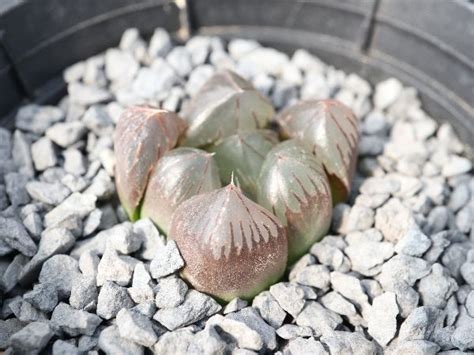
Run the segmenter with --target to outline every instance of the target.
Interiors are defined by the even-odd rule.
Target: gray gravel
[[[197,36],[178,47],[166,31],[158,28],[147,43],[135,28],[126,30],[119,46],[69,67],[64,73],[69,94],[55,106],[24,105],[17,113],[14,131],[0,130],[0,349],[10,353],[96,354],[100,351],[110,354],[238,354],[270,353],[285,354],[457,354],[474,351],[474,186],[473,165],[450,124],[439,124],[424,111],[415,91],[393,77],[372,86],[359,75],[341,72],[301,48],[290,56],[251,40],[235,39],[226,43],[218,38]],[[352,108],[360,120],[359,158],[351,198],[335,207],[330,234],[314,246],[289,271],[289,278],[269,287],[250,302],[236,298],[224,307],[208,296],[190,288],[178,275],[184,263],[175,242],[167,242],[148,218],[130,223],[116,200],[112,134],[121,111],[130,104],[150,104],[179,112],[215,70],[229,68],[248,79],[280,109],[301,98],[337,98]]]

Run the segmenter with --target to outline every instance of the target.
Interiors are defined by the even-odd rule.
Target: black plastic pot
[[[172,1],[168,0],[0,0],[0,111],[0,125],[11,126],[14,109],[24,101],[49,102],[58,98],[65,90],[60,74],[66,66],[116,45],[124,29],[137,26],[144,35],[150,34],[155,27],[163,27],[176,34],[185,35],[191,33],[219,35],[227,38],[237,36],[257,39],[264,43],[290,52],[297,48],[306,48],[334,66],[357,72],[374,83],[392,75],[418,89],[426,109],[434,118],[451,122],[466,145],[474,149],[474,5],[467,0],[337,0],[187,0]]]

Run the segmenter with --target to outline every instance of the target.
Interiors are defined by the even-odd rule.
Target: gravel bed
[[[151,351],[157,354],[242,354],[265,353],[293,354],[459,354],[474,350],[474,181],[472,166],[450,124],[439,124],[425,113],[414,89],[405,87],[394,77],[373,86],[359,76],[336,69],[301,49],[290,56],[250,40],[235,39],[227,43],[217,38],[194,37],[183,46],[174,43],[167,32],[157,28],[148,44],[134,28],[124,33],[119,46],[70,67],[64,72],[69,94],[55,106],[25,105],[18,111],[14,133],[0,128],[0,277],[2,304],[0,312],[0,348],[10,354],[33,354],[41,352],[57,354],[141,354]],[[113,177],[114,161],[112,138],[115,124],[123,108],[135,103],[148,103],[179,112],[206,79],[218,68],[231,68],[249,80],[280,109],[302,98],[335,98],[350,106],[361,120],[358,168],[349,202],[335,206],[331,234],[311,248],[289,271],[287,279],[259,294],[252,302],[236,299],[224,306],[204,294],[190,288],[178,275],[184,263],[174,242],[167,242],[147,218],[131,224],[117,201]]]

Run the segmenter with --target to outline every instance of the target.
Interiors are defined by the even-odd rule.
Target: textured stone
[[[51,126],[54,123],[60,121],[64,118],[64,112],[60,108],[52,106],[41,106],[34,104],[29,104],[21,107],[18,111],[15,118],[15,123],[16,127],[22,130],[38,134],[43,134],[47,128]]]
[[[385,290],[389,291],[393,290],[396,284],[404,282],[409,286],[413,286],[416,281],[417,280],[427,275],[430,271],[430,266],[425,260],[418,258],[402,255],[396,255],[383,265],[379,281]]]
[[[67,219],[74,215],[84,219],[87,215],[95,209],[96,197],[91,195],[84,194],[78,193],[73,193],[68,197],[60,204],[45,215],[45,227],[51,227],[58,223]]]
[[[66,253],[71,249],[75,242],[75,239],[71,232],[63,228],[53,228],[47,230],[42,233],[37,253],[33,257],[25,266],[22,270],[20,276],[20,281],[23,283],[27,283],[32,282],[37,275],[44,262],[54,255]]]
[[[153,318],[170,330],[174,330],[180,327],[186,326],[204,318],[204,317],[213,315],[221,309],[221,306],[212,298],[204,294],[194,290],[189,290],[183,303],[174,308],[165,308],[161,309],[155,314]]]
[[[216,315],[209,320],[207,324],[214,325],[218,325],[220,329],[227,333],[235,339],[236,343],[239,348],[243,348],[251,350],[260,351],[263,346],[263,342],[262,338],[259,333],[250,327],[244,322],[223,317],[219,315]]]
[[[284,324],[284,325],[279,328],[278,328],[276,332],[279,337],[283,339],[293,339],[299,337],[310,337],[314,334],[313,333],[310,327],[302,327],[292,324]]]
[[[52,141],[56,144],[64,148],[69,146],[75,143],[83,137],[87,131],[85,126],[82,122],[76,121],[68,122],[58,123],[52,126],[46,130],[46,136]]]
[[[123,308],[132,308],[134,304],[133,303],[128,294],[126,288],[120,286],[114,283],[115,282],[106,281],[99,292],[97,304],[97,314],[101,317],[106,320],[111,319],[116,316],[119,311]]]
[[[106,90],[95,86],[78,83],[72,83],[68,85],[68,92],[71,102],[83,106],[87,106],[107,101],[111,98],[111,94]]]
[[[101,350],[107,354],[120,354],[139,355],[143,355],[144,351],[143,347],[131,341],[125,339],[121,337],[117,327],[118,326],[112,325],[101,331],[98,341],[98,345]]]
[[[9,340],[11,336],[21,330],[24,326],[24,324],[19,320],[15,318],[10,318],[6,320],[0,320],[0,349],[5,349],[7,348],[9,344]]]
[[[396,295],[392,292],[387,292],[375,298],[368,314],[368,332],[380,345],[385,346],[392,340],[396,333],[397,329],[397,323],[396,316],[398,315],[399,311],[396,301]]]
[[[328,289],[330,280],[329,271],[327,267],[323,265],[309,265],[294,275],[294,277],[289,279],[299,284],[314,287],[323,290]]]
[[[106,249],[99,263],[97,273],[97,286],[102,286],[107,281],[113,281],[122,286],[126,286],[130,284],[135,266],[139,261],[129,256],[120,256],[116,251],[111,248],[106,248]]]
[[[325,242],[327,238],[324,238],[322,242],[317,243],[312,246],[310,250],[311,254],[315,255],[321,264],[326,265],[335,270],[342,272],[347,272],[350,268],[350,262],[341,250],[342,248],[331,245],[329,243]]]
[[[406,235],[401,239],[398,242],[395,247],[395,251],[399,254],[403,254],[411,256],[420,257],[430,248],[432,244],[430,240],[420,229],[415,227],[408,230]]]
[[[338,293],[334,291],[328,293],[321,297],[320,302],[323,306],[332,311],[338,314],[346,316],[350,319],[358,316],[357,311],[354,305],[347,300]]]
[[[313,338],[304,338],[298,337],[289,341],[288,346],[289,353],[294,355],[299,354],[305,354],[324,355],[328,354],[321,343]]]
[[[339,331],[335,331],[332,335],[321,337],[321,342],[325,344],[329,349],[330,354],[351,354],[358,355],[377,354],[377,348],[374,342],[367,340],[361,333],[355,332]]]
[[[276,329],[282,325],[286,315],[285,311],[282,308],[270,292],[264,291],[259,294],[253,299],[252,306],[258,310],[260,315],[265,321]]]
[[[39,239],[40,235],[43,230],[42,218],[41,217],[38,213],[32,212],[33,213],[29,213],[23,220],[23,223],[25,227],[30,234],[34,239]]]
[[[292,316],[296,318],[305,305],[305,292],[303,288],[295,284],[289,283],[280,282],[270,287],[270,292],[284,311],[288,312]]]
[[[40,283],[49,284],[54,287],[55,287],[58,292],[60,298],[69,297],[72,286],[76,279],[81,276],[78,266],[78,262],[70,256],[60,254],[58,255],[54,255],[43,264],[39,277]]]
[[[307,326],[311,328],[316,336],[323,336],[329,334],[339,326],[342,322],[342,318],[338,314],[331,311],[327,309],[318,303],[314,301],[308,301],[305,306],[296,319],[296,324],[300,326]]]
[[[444,269],[442,265],[436,263],[432,265],[431,273],[423,278],[419,281],[418,290],[420,294],[423,305],[441,308],[445,308],[446,302],[450,297],[458,288],[456,281],[450,277],[448,272]]]
[[[62,340],[58,340],[54,342],[52,349],[52,354],[55,355],[80,355],[79,349],[77,347],[70,343]]]
[[[263,342],[264,347],[270,350],[275,350],[277,345],[276,340],[276,334],[275,329],[267,324],[259,315],[258,311],[251,307],[247,307],[237,312],[229,314],[226,318],[236,321],[245,323],[248,327],[252,329],[260,335]]]
[[[384,262],[392,256],[394,252],[392,243],[386,242],[381,242],[382,236],[377,230],[372,229],[365,232],[358,232],[347,235],[346,239],[349,244],[344,250],[345,254],[349,257],[352,266],[352,270],[356,271],[366,276],[372,276],[379,273]]]
[[[223,311],[223,314],[228,314],[234,312],[236,312],[246,307],[247,307],[248,303],[246,300],[243,300],[239,298],[235,298],[229,302],[225,307]]]
[[[163,248],[158,249],[150,265],[150,272],[153,278],[158,279],[170,275],[184,266],[184,262],[174,241],[170,240]]]
[[[53,144],[49,138],[43,137],[38,140],[32,144],[31,149],[32,157],[35,169],[39,171],[43,171],[48,168],[55,166],[57,163],[57,159]]]
[[[28,292],[23,295],[24,300],[31,304],[34,307],[42,311],[47,312],[51,312],[55,308],[58,303],[58,295],[55,287],[49,284],[36,284],[32,290]]]
[[[129,222],[124,222],[124,223],[116,225],[108,230],[100,232],[108,234],[103,238],[107,238],[106,244],[110,247],[116,250],[122,254],[130,254],[140,249],[142,242],[140,236],[133,231],[133,225]]]
[[[414,340],[418,340],[429,339],[436,327],[442,326],[441,311],[433,307],[428,307],[424,306],[415,309],[405,320],[402,324],[399,331],[398,340],[400,342]]]
[[[438,354],[440,347],[436,344],[432,342],[425,340],[414,340],[410,341],[404,342],[398,345],[392,353],[395,355],[411,354],[416,355],[433,355]]]
[[[94,310],[97,304],[97,300],[98,294],[95,279],[91,277],[87,277],[83,276],[76,279],[72,286],[71,293],[69,300],[71,306],[77,309],[82,309],[88,311]]]
[[[147,347],[150,347],[154,345],[158,339],[153,328],[152,322],[146,317],[139,313],[125,309],[121,309],[118,313],[116,319],[116,323],[121,337]]]
[[[26,185],[29,179],[29,176],[23,173],[11,172],[4,176],[6,192],[10,201],[13,206],[17,206],[24,205],[30,202],[30,198],[28,194],[26,189]]]
[[[64,158],[64,170],[68,173],[78,176],[85,174],[87,171],[87,164],[86,160],[84,156],[78,149],[73,148],[69,148],[66,150],[64,150],[62,154]]]
[[[368,297],[363,288],[359,279],[355,278],[354,276],[343,274],[339,272],[331,272],[331,284],[333,289],[349,300],[361,310],[363,315],[369,305],[368,302]]]
[[[47,344],[54,334],[51,328],[47,323],[39,322],[32,322],[19,331],[12,335],[10,339],[10,345],[15,353],[34,354],[38,354]]]
[[[405,236],[410,228],[416,227],[415,221],[411,213],[398,199],[393,198],[387,202],[387,203],[377,210],[375,218],[375,227],[381,231],[385,239],[393,243],[397,242],[404,236]]]
[[[18,281],[22,270],[27,263],[29,258],[21,254],[17,254],[13,259],[8,265],[0,277],[0,285],[2,289],[6,292],[10,291],[14,288]]]
[[[30,147],[30,143],[31,143],[21,131],[15,130],[13,137],[13,144],[12,155],[14,163],[18,167],[20,172],[22,172],[31,177],[34,176],[34,171],[33,164]]]
[[[154,289],[155,293],[155,305],[159,308],[171,308],[179,306],[185,299],[185,296],[188,290],[188,287],[185,282],[178,278],[174,276],[170,276],[168,277],[159,279],[157,284]]]
[[[76,336],[80,334],[93,335],[97,327],[102,321],[97,315],[80,310],[77,310],[64,303],[60,303],[53,312],[51,318],[51,323],[70,336]]]
[[[143,242],[142,246],[138,254],[142,258],[146,260],[152,260],[161,248],[165,246],[165,241],[164,237],[160,234],[155,226],[151,220],[147,218],[138,221],[134,223],[133,228],[134,233],[138,234]]]

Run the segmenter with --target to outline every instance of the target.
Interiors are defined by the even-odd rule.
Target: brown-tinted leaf
[[[199,147],[214,143],[223,138],[240,131],[250,131],[266,127],[274,112],[273,108],[269,101],[264,97],[247,81],[231,71],[222,71],[213,75],[200,90],[193,99],[184,115],[189,125],[184,142],[188,146]]]
[[[330,181],[334,204],[346,199],[350,191],[351,182],[355,169],[357,157],[358,129],[358,122],[352,111],[340,102],[333,100],[310,100],[299,102],[280,113],[277,120],[285,137],[298,138],[310,145],[313,153],[322,163]]]
[[[185,122],[174,113],[149,107],[136,106],[127,109],[123,112],[116,127],[114,143],[116,162],[115,175],[117,191],[122,204],[132,220],[138,219],[138,207],[144,193],[150,172],[164,153],[174,147],[186,126]]]
[[[250,298],[279,279],[285,270],[287,258],[287,239],[286,232],[276,217],[268,211],[247,198],[237,186],[231,184],[223,188],[209,193],[195,196],[182,203],[173,216],[169,237],[175,240],[185,261],[183,274],[196,289],[227,301],[237,297]]]
[[[182,147],[172,150],[166,153],[160,160],[151,174],[143,201],[141,212],[141,217],[150,217],[166,235],[168,232],[172,214],[177,207],[184,201],[193,196],[198,194],[212,191],[221,187],[217,166],[212,155],[199,149]]]
[[[308,251],[313,243],[321,239],[328,231],[332,215],[332,201],[329,184],[325,173],[321,165],[302,143],[293,140],[289,140],[279,144],[269,152],[262,168],[259,180],[259,186],[258,203],[272,211],[287,228],[289,245],[289,254],[288,259],[290,263]]]

